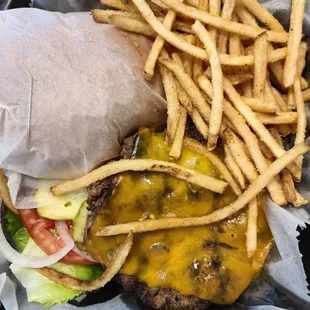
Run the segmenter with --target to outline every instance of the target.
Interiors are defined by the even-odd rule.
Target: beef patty
[[[246,257],[245,243],[246,211],[238,214],[227,223],[210,225],[201,233],[200,228],[187,228],[177,232],[171,230],[152,233],[135,235],[134,246],[121,273],[117,275],[116,280],[122,285],[125,290],[133,292],[144,304],[157,309],[206,309],[211,301],[217,303],[229,303],[234,301],[248,285],[253,277],[261,268],[271,246],[271,235],[262,213],[260,214],[259,223],[261,238],[258,245],[258,255],[250,261]],[[167,286],[157,285],[160,281],[154,277],[154,273],[144,279],[143,275],[149,272],[148,260],[147,255],[142,255],[143,235],[156,235],[166,235],[161,240],[170,240],[173,234],[181,236],[181,243],[183,234],[194,234],[193,243],[199,241],[201,254],[190,257],[190,264],[174,278]],[[118,244],[123,240],[118,236],[101,239],[95,235],[93,231],[98,225],[98,218],[110,217],[108,224],[113,224],[119,220],[113,221],[114,211],[118,214],[126,213],[125,202],[113,205],[113,199],[123,185],[124,179],[123,174],[110,177],[90,185],[88,189],[88,202],[89,210],[93,212],[89,218],[85,233],[86,247],[89,253],[99,260],[108,263],[107,256],[113,255],[115,239]],[[198,212],[186,216],[197,216],[209,213],[215,208],[223,207],[236,198],[232,195],[219,196],[208,191],[190,187],[186,182],[180,180],[181,194],[175,194],[184,197],[184,187],[188,200],[198,209],[190,212]],[[138,134],[124,140],[121,154],[121,158],[150,158],[161,159],[156,154],[156,148],[152,148],[152,158],[145,150],[150,147],[151,141],[159,144],[155,147],[162,147],[161,140],[163,135],[153,133],[150,129],[141,129]],[[138,208],[144,211],[152,210],[163,209],[162,201],[152,194],[158,186],[154,183],[155,188],[137,201]],[[164,190],[161,195],[167,197],[172,194],[170,190],[172,180],[163,179],[158,180],[164,183]],[[207,201],[210,195],[212,203],[211,210],[203,210],[204,214],[199,214],[201,200]],[[130,176],[138,186],[141,177],[148,182],[154,180],[141,172]],[[181,264],[182,255],[174,258],[171,250],[166,260],[173,264],[173,258],[176,265]],[[137,255],[138,267],[132,268],[127,266],[132,264]],[[144,212],[142,220],[151,218],[149,212]],[[212,167],[212,174],[219,177],[216,167]],[[188,249],[186,256],[195,255]],[[163,259],[161,266],[165,266],[165,259]],[[182,287],[182,280],[188,288]],[[104,242],[105,250],[100,248]],[[184,293],[175,288],[182,288]],[[195,162],[201,161],[200,156]],[[129,188],[128,196],[132,195]],[[183,206],[178,202],[182,211]],[[124,222],[133,220],[128,218]],[[193,247],[193,252],[198,251]],[[187,134],[193,135],[187,130]]]

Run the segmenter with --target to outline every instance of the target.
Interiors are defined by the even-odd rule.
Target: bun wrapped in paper
[[[162,86],[159,78],[155,77],[151,84],[143,78],[143,67],[151,42],[144,37],[124,32],[111,26],[94,23],[89,13],[61,14],[34,10],[18,10],[13,13],[3,12],[0,16],[1,57],[0,78],[0,167],[35,177],[44,178],[71,178],[83,175],[99,163],[119,155],[120,145],[124,137],[133,132],[141,126],[152,125],[164,120],[166,103],[162,96]]]

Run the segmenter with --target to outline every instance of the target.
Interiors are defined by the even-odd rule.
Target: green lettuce
[[[31,268],[20,267],[14,264],[9,267],[15,275],[26,289],[29,302],[37,302],[49,307],[55,304],[61,304],[73,299],[84,292],[67,288],[55,283]],[[8,210],[5,216],[5,222],[4,229],[11,237],[15,244],[16,249],[23,254],[38,257],[43,257],[47,255],[36,244],[30,236],[27,230],[24,226],[19,216]],[[100,265],[81,266],[79,265],[70,265],[61,263],[57,263],[49,267],[76,279],[92,281],[102,275],[103,271]]]

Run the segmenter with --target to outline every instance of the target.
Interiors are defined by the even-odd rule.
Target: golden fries
[[[187,116],[187,112],[185,108],[182,106],[180,106],[179,119],[176,130],[176,132],[169,155],[171,157],[177,159],[181,156],[184,135],[186,127]]]
[[[213,90],[212,106],[210,116],[209,124],[208,145],[208,150],[212,150],[216,147],[218,136],[221,126],[223,110],[223,75],[221,66],[215,43],[208,32],[200,22],[196,21],[192,27],[194,31],[199,38],[202,42],[209,56],[209,60],[212,74]]]
[[[267,33],[265,32],[261,34],[260,34],[256,40],[255,42],[254,49],[254,64],[253,91],[254,97],[262,101],[263,100],[266,81],[267,79],[267,67],[268,63],[267,62],[268,48]]]
[[[19,212],[15,207],[12,202],[10,193],[6,180],[3,170],[0,167],[0,196],[3,200],[4,204],[12,211],[16,214],[19,214]]]
[[[304,101],[310,101],[310,88],[307,89],[303,91],[302,92],[302,96]]]
[[[226,167],[218,157],[212,153],[207,150],[208,149],[195,140],[190,138],[185,138],[184,141],[184,146],[192,149],[204,156],[208,158],[212,163],[222,174],[224,178],[231,187],[235,193],[236,195],[240,195],[242,192],[239,186],[236,182],[234,178]]]
[[[248,205],[247,226],[246,238],[246,242],[247,254],[249,258],[252,257],[256,250],[257,246],[257,226],[258,206],[257,199],[256,197],[250,201]]]
[[[227,128],[223,133],[224,142],[229,148],[236,162],[240,168],[243,173],[250,182],[253,182],[258,176],[258,174],[253,164],[249,159],[245,151],[245,147],[243,142],[229,129]]]
[[[242,99],[252,110],[256,112],[267,113],[275,113],[276,111],[276,106],[272,105],[266,104],[260,100],[255,98],[242,97]]]
[[[209,3],[209,13],[213,16],[220,16],[221,10],[221,0],[210,0]],[[211,26],[209,26],[208,30],[212,39],[215,43],[216,46],[217,38],[217,28],[215,28]]]
[[[274,16],[270,13],[256,0],[240,0],[245,7],[255,16],[270,29],[276,31],[281,32],[285,32],[284,28],[283,27]]]
[[[235,0],[226,0],[223,5],[222,11],[221,13],[221,17],[226,20],[230,21],[232,18],[235,6]],[[223,31],[220,31],[218,38],[218,47],[219,53],[226,54],[227,52],[228,37],[229,37],[227,32]]]
[[[297,113],[295,112],[280,112],[276,115],[273,115],[260,113],[256,113],[256,116],[259,121],[263,124],[265,125],[278,124],[289,124],[296,123],[297,121]]]
[[[178,97],[177,86],[175,82],[173,74],[164,66],[160,65],[159,67],[166,96],[167,106],[167,139],[168,143],[172,143],[174,139],[176,132],[179,120],[179,102]]]
[[[188,182],[216,192],[221,193],[225,190],[227,183],[197,172],[170,162],[146,159],[134,159],[128,160],[124,159],[119,161],[109,163],[94,170],[84,176],[74,180],[68,181],[62,184],[55,185],[51,187],[51,193],[56,196],[82,188],[86,187],[95,182],[116,174],[127,171],[150,171],[166,173],[174,177],[185,180]]]
[[[300,144],[295,146],[275,161],[256,179],[250,184],[248,188],[236,201],[225,207],[217,210],[212,213],[205,216],[199,217],[175,218],[165,218],[154,220],[149,220],[141,222],[134,222],[109,226],[100,228],[96,235],[99,236],[110,236],[122,234],[125,234],[131,231],[134,233],[139,233],[164,229],[169,229],[183,227],[198,226],[205,225],[220,221],[225,219],[242,209],[255,197],[262,191],[264,187],[290,163],[296,159],[299,156],[309,151],[309,147],[305,144]]]
[[[283,82],[286,88],[293,86],[295,78],[297,71],[297,66],[299,46],[301,42],[304,11],[306,0],[292,0],[291,16],[290,25],[290,31],[288,45],[287,57],[284,65]]]
[[[113,14],[108,17],[108,22],[121,29],[140,34],[144,35],[151,38],[156,37],[156,33],[149,25],[144,22],[139,20],[135,20],[129,17],[125,16],[115,15]]]
[[[241,189],[245,189],[245,180],[243,174],[241,170],[230,151],[228,146],[225,144],[224,143],[225,159],[225,163],[231,173],[240,185]]]
[[[177,12],[206,24],[217,28],[221,30],[229,32],[234,33],[247,37],[255,39],[262,31],[246,25],[234,22],[228,21],[220,17],[214,16],[208,13],[200,11],[194,8],[181,3],[177,0],[162,0],[162,2]],[[288,34],[284,32],[274,32],[268,31],[267,36],[269,41],[284,43],[288,42]],[[139,0],[134,0],[135,4],[138,5],[135,3]]]

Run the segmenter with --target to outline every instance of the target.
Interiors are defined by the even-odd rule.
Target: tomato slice
[[[51,255],[57,252],[64,244],[61,239],[57,240],[49,230],[55,228],[55,224],[53,220],[46,219],[38,215],[35,209],[23,209],[19,210],[22,221],[30,235],[35,242],[46,254]],[[71,250],[69,253],[59,261],[66,264],[83,265],[91,265],[95,263],[82,257],[76,253]]]

